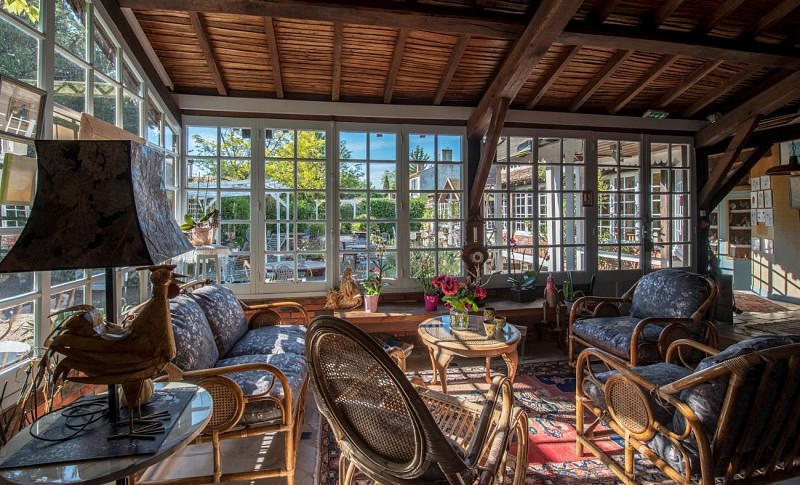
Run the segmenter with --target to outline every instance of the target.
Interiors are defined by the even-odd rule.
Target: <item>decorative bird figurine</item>
[[[173,273],[174,266],[152,266],[144,269],[150,269],[153,288],[152,298],[143,304],[119,325],[102,321],[94,308],[88,306],[72,307],[77,311],[54,329],[45,344],[48,348],[42,361],[49,361],[55,352],[65,356],[56,367],[52,377],[53,384],[66,377],[70,370],[82,371],[86,376],[67,377],[72,381],[94,384],[120,384],[132,416],[141,403],[140,395],[144,382],[154,375],[162,371],[177,354],[173,333],[168,300],[178,294],[180,281],[175,278],[180,276]]]
[[[546,285],[544,294],[546,303],[548,307],[554,308],[558,307],[559,301],[559,297],[558,290],[555,285],[552,273],[549,273],[546,281]]]

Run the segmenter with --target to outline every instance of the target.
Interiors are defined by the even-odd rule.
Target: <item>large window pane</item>
[[[55,57],[55,68],[54,72],[55,88],[55,101],[60,104],[78,112],[84,112],[86,104],[85,100],[86,90],[86,70],[82,67],[74,63],[61,54],[56,52]]]
[[[116,110],[117,104],[116,100],[117,94],[117,89],[116,85],[108,82],[103,78],[96,76],[94,83],[94,116],[107,122],[112,124],[116,124]]]
[[[56,26],[55,35],[56,43],[73,54],[82,59],[86,59],[86,4],[84,0],[56,0]]]
[[[123,96],[123,128],[127,131],[135,135],[140,135],[141,129],[142,105],[141,99],[131,94],[127,91],[124,91]]]
[[[94,58],[94,65],[96,69],[112,78],[116,78],[117,70],[117,52],[116,47],[111,38],[99,25],[96,24],[93,38]]]
[[[3,73],[32,85],[36,85],[38,68],[37,62],[38,56],[38,44],[37,40],[18,29],[3,19],[0,19],[0,37],[5,39],[3,49],[0,49],[0,69]]]

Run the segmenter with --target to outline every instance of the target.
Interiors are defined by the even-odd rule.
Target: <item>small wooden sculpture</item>
[[[556,288],[552,274],[548,274],[544,295],[548,307],[555,308],[559,305],[559,298],[558,289]]]
[[[344,272],[339,289],[328,290],[327,295],[327,300],[324,309],[335,309],[339,308],[348,309],[354,308],[361,305],[361,297],[359,288],[352,274],[352,269],[348,267]]]

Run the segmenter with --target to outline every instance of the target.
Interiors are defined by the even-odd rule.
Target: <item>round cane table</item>
[[[467,358],[484,357],[486,361],[486,381],[490,384],[490,364],[491,358],[501,356],[507,365],[509,378],[513,382],[518,363],[517,345],[520,340],[521,334],[513,325],[507,325],[493,336],[487,338],[483,325],[483,317],[479,315],[469,315],[469,328],[464,330],[451,329],[449,314],[426,319],[419,325],[418,332],[429,352],[433,369],[433,384],[437,384],[437,377],[441,378],[442,391],[447,393],[446,376],[446,370],[455,355]]]

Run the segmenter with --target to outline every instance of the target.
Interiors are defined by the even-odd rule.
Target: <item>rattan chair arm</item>
[[[640,338],[648,325],[659,324],[667,325],[675,323],[676,324],[691,324],[696,322],[691,318],[679,318],[657,317],[647,317],[638,322],[631,335],[630,346],[630,366],[635,366],[639,364],[638,359],[638,346]]]
[[[681,349],[681,347],[689,347],[703,352],[710,356],[718,354],[719,350],[711,346],[689,339],[682,339],[674,342],[669,346],[666,357],[666,362],[671,363],[678,363],[677,356]]]
[[[300,311],[303,315],[303,324],[308,327],[309,323],[309,316],[307,311],[302,304],[291,301],[287,301],[273,302],[250,305],[240,301],[241,306],[245,312],[254,312],[259,310],[280,308],[285,307],[290,307]]]
[[[594,303],[598,304],[607,302],[608,303],[622,303],[626,301],[619,297],[605,297],[588,295],[578,298],[573,303],[570,310],[569,323],[570,329],[573,322],[581,318],[581,310],[587,306],[587,304]]]
[[[281,370],[271,364],[261,363],[248,363],[208,369],[202,369],[182,372],[185,380],[196,380],[205,377],[216,376],[248,371],[265,371],[273,374],[275,378],[269,388],[263,392],[258,394],[244,395],[245,403],[265,397],[274,387],[276,379],[281,383],[283,390],[283,398],[269,397],[279,402],[284,412],[283,419],[285,420],[293,415],[292,404],[292,391],[287,377]]]
[[[643,388],[648,392],[656,390],[658,386],[648,379],[632,371],[628,363],[613,355],[597,348],[591,347],[584,350],[579,354],[576,365],[576,395],[583,398],[582,384],[588,374],[593,376],[592,364],[593,365],[599,362],[592,362],[593,358],[605,364],[608,368],[619,372],[625,377]]]
[[[181,285],[180,284],[180,289],[182,293],[187,291],[191,291],[195,289],[212,283],[212,281],[208,279],[195,279],[197,280],[192,280]]]
[[[496,423],[495,433],[500,434],[507,437],[510,431],[511,421],[511,412],[514,405],[513,389],[511,381],[505,377],[495,375],[485,401],[473,435],[465,454],[464,461],[471,467],[476,466],[486,445],[487,434],[492,423]],[[499,417],[495,418],[497,404],[501,405]]]

